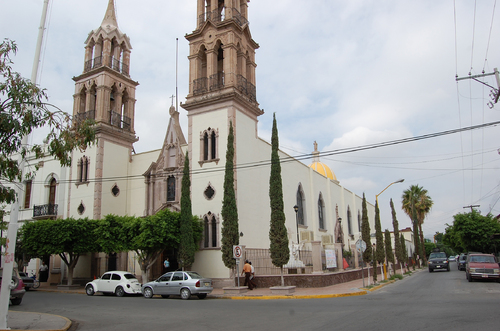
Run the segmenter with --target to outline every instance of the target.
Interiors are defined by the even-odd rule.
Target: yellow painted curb
[[[367,289],[369,288],[364,288],[362,289],[368,291],[372,292],[381,288],[387,285],[395,282],[395,280],[390,280],[385,283],[383,283],[373,287],[374,288]]]
[[[329,298],[340,297],[355,296],[366,295],[368,291],[364,291],[354,292],[339,294],[335,294],[313,295],[294,295],[286,296],[282,295],[268,296],[240,296],[222,297],[224,298],[234,300],[265,300],[288,299],[308,299]]]

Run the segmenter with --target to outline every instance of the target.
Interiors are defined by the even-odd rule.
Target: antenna
[[[178,111],[178,38],[176,38],[176,94],[175,98],[176,102],[176,111]]]

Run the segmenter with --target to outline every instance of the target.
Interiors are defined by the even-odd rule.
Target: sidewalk
[[[224,294],[224,289],[214,289],[212,293],[208,295],[206,300],[215,299],[254,300],[289,299],[314,299],[365,295],[386,285],[393,283],[395,281],[389,281],[370,288],[364,288],[362,279],[358,279],[353,281],[320,288],[296,288],[292,295],[274,295],[269,288],[257,288],[240,295],[232,295]],[[65,317],[49,314],[24,312],[20,312],[9,310],[8,317],[8,327],[14,330],[46,330],[67,331],[71,326],[71,321]],[[58,289],[57,286],[52,286],[42,283],[41,287],[34,291],[44,291],[64,293],[77,293],[85,295],[85,291],[83,287],[75,289]],[[368,281],[365,277],[365,285],[368,287]]]

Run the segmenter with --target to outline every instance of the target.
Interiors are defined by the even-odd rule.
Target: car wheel
[[[29,291],[29,287],[27,286],[25,286],[25,291]]]
[[[164,299],[169,298],[170,295],[162,295],[161,294],[162,298],[166,298]]]
[[[185,300],[189,299],[191,297],[191,293],[189,289],[187,288],[182,288],[180,292],[181,298]]]
[[[125,292],[123,288],[124,287],[118,286],[115,291],[115,295],[118,297],[123,297],[125,294]]]
[[[12,298],[11,301],[12,305],[20,305],[22,301],[22,298]]]
[[[449,272],[450,271],[450,267],[448,265],[447,271]]]
[[[429,268],[429,272],[434,272],[432,271],[434,270]]]
[[[474,281],[473,280],[470,274],[466,274],[467,278],[468,281],[470,282]]]
[[[143,296],[146,298],[152,298],[154,294],[152,289],[150,287],[146,287],[143,291]]]
[[[199,294],[197,295],[199,299],[204,299],[208,296],[207,295],[206,293],[201,293],[203,294]]]
[[[95,292],[93,286],[91,285],[87,285],[86,289],[84,290],[86,290],[86,294],[89,296],[95,295],[94,294]]]

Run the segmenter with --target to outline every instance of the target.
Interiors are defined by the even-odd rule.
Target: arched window
[[[213,129],[209,128],[201,133],[200,138],[201,148],[200,161],[218,161],[218,130]]]
[[[176,180],[174,176],[169,176],[167,180],[167,201],[175,201],[176,189]]]
[[[348,205],[347,212],[347,218],[348,230],[348,234],[351,235],[352,233],[352,218],[350,208]]]
[[[52,178],[49,185],[49,205],[55,205],[56,197],[56,190],[57,182],[55,178]]]
[[[304,209],[304,200],[302,190],[302,188],[300,184],[299,187],[297,191],[296,200],[296,205],[298,206],[297,217],[297,223],[300,225],[305,225],[305,221],[304,214],[305,216]]]
[[[361,215],[359,209],[358,212],[358,231],[361,232]]]
[[[84,156],[78,160],[77,167],[77,184],[80,183],[84,183],[88,182],[89,161],[89,158],[85,156]]]
[[[319,229],[325,229],[324,220],[324,202],[322,196],[322,194],[320,193],[318,201],[318,213],[319,225]]]
[[[204,236],[203,247],[206,248],[213,248],[218,247],[218,240],[217,236],[218,232],[218,223],[216,218],[215,215],[210,212],[209,212],[203,217],[204,231]]]

